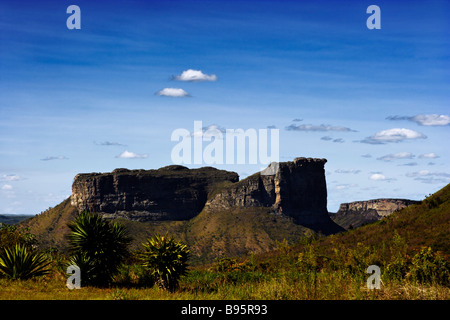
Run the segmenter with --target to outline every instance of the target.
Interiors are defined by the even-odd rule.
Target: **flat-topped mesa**
[[[234,207],[270,207],[277,213],[292,217],[297,223],[328,235],[343,230],[330,219],[327,210],[327,194],[324,165],[327,159],[303,158],[296,158],[291,162],[283,162],[276,164],[271,164],[268,168],[245,179],[236,183],[226,186],[206,202],[206,210],[217,211],[224,210]],[[274,170],[269,169],[274,166]]]
[[[139,221],[154,220],[185,220],[193,218],[204,209],[208,212],[220,212],[235,207],[245,208],[252,207],[262,207],[271,208],[275,213],[292,217],[296,223],[327,234],[338,232],[343,230],[329,218],[327,210],[327,193],[324,166],[327,159],[296,158],[290,162],[272,163],[267,169],[239,181],[238,173],[207,167],[192,170],[182,166],[170,166],[155,170],[137,170],[117,169],[110,173],[79,174],[75,177],[72,189],[71,203],[80,211],[98,212],[107,218],[118,217]]]
[[[372,213],[380,218],[386,217],[394,212],[404,208],[411,205],[420,203],[420,201],[405,199],[381,198],[383,199],[376,199],[364,201],[357,201],[349,203],[342,203],[337,214],[344,215],[349,214],[353,214],[368,215]]]
[[[209,195],[217,185],[226,182],[237,182],[239,178],[237,173],[208,167],[197,169],[189,169],[183,166],[173,165],[154,170],[139,170],[117,169],[110,173],[101,173],[79,174],[74,178],[72,189],[71,204],[81,211],[98,212],[107,217],[120,217],[132,220],[142,221],[151,220],[187,220],[197,215],[202,209]]]

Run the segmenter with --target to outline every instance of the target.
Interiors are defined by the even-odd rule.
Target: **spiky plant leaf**
[[[12,279],[26,279],[47,274],[50,271],[48,267],[51,262],[45,254],[31,251],[23,244],[17,244],[13,246],[4,248],[0,253],[0,273],[1,273]]]
[[[173,289],[178,286],[179,278],[187,273],[187,262],[190,252],[187,246],[180,241],[176,241],[173,236],[165,235],[155,235],[145,243],[143,243],[144,251],[141,255],[142,265],[150,269],[151,273],[155,276],[157,283],[162,287],[168,289]]]

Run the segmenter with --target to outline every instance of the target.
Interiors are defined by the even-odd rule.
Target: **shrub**
[[[0,223],[0,249],[3,248],[12,247],[18,244],[22,244],[30,248],[36,245],[36,240],[34,235],[28,232],[29,229],[25,228],[20,229],[15,225],[11,225]]]
[[[162,288],[172,290],[178,287],[180,277],[186,274],[188,265],[187,262],[190,252],[187,246],[180,241],[177,241],[166,233],[166,235],[154,235],[151,239],[147,239],[147,243],[143,243],[144,251],[141,255],[142,265],[150,269],[151,274],[155,279],[155,283]]]
[[[51,262],[45,254],[31,251],[23,244],[15,244],[14,246],[3,248],[0,252],[0,273],[1,273],[12,279],[26,279],[47,274],[50,271],[47,267]]]
[[[410,273],[412,278],[417,281],[423,283],[437,283],[445,285],[449,284],[450,267],[448,263],[441,255],[434,253],[430,247],[423,247],[420,252],[414,255],[410,269]]]
[[[125,227],[116,222],[112,223],[104,219],[99,214],[82,212],[69,226],[71,232],[68,236],[70,250],[72,255],[69,263],[77,265],[81,271],[82,284],[95,285],[107,285],[118,270],[119,267],[124,261],[129,254],[128,246],[131,242],[131,238],[127,234]]]

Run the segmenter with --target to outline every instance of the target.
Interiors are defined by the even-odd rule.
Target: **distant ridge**
[[[11,214],[0,214],[0,224],[16,224],[22,221],[33,217],[33,215],[12,214]]]

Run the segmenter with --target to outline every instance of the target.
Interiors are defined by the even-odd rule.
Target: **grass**
[[[433,284],[421,284],[410,281],[396,281],[392,280],[384,281],[380,290],[368,290],[365,283],[365,279],[358,279],[340,272],[318,272],[314,278],[310,274],[294,273],[282,273],[266,275],[256,274],[252,272],[235,278],[229,275],[207,271],[192,271],[189,275],[183,278],[180,284],[180,289],[173,291],[163,290],[157,286],[141,287],[125,286],[118,284],[105,288],[92,287],[70,290],[65,285],[66,278],[62,273],[26,280],[16,280],[0,279],[0,300],[151,300],[316,300],[392,300],[403,299],[434,300],[438,299],[446,300],[450,299],[450,287]],[[239,277],[246,277],[245,281]]]

